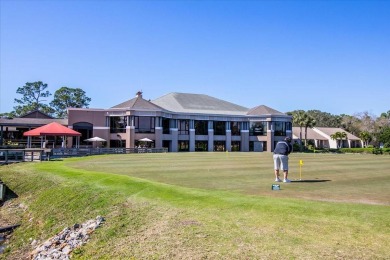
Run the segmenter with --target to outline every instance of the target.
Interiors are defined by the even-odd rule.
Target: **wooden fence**
[[[54,159],[59,158],[74,157],[94,155],[111,154],[119,154],[142,153],[164,153],[168,152],[168,148],[60,148],[56,149],[30,148],[24,149],[0,149],[0,165],[19,162],[32,161],[40,161]]]

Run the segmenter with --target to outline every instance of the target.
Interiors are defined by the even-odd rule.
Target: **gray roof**
[[[255,107],[249,110],[247,114],[248,115],[287,115],[283,113],[269,107],[264,105],[260,105],[260,106]]]
[[[0,125],[7,126],[40,126],[48,124],[54,122],[56,122],[62,125],[67,126],[68,124],[68,119],[60,119],[40,118],[11,118],[13,119],[5,118],[0,118]]]
[[[186,113],[212,114],[235,115],[244,115],[248,112],[248,108],[241,106],[222,100],[207,95],[201,94],[177,93],[170,93],[152,101],[153,103],[162,108],[173,112]]]
[[[146,100],[141,97],[143,96],[138,96],[134,98],[117,105],[112,107],[113,108],[131,109],[148,110],[156,110],[161,111],[162,109],[158,106],[149,101]]]
[[[42,118],[53,119],[53,117],[38,110],[33,110],[35,111],[30,111],[30,112],[25,114],[19,117],[22,118]]]
[[[128,110],[132,109],[139,110],[168,111],[176,113],[206,114],[221,115],[244,116],[248,115],[257,116],[269,115],[270,116],[287,116],[287,115],[264,105],[261,105],[251,109],[226,101],[203,94],[182,93],[174,92],[165,95],[152,101],[148,101],[142,98],[142,92],[139,92],[135,98],[131,99],[110,108],[113,109],[123,109]]]
[[[343,132],[347,133],[347,138],[350,140],[359,140],[361,139],[357,137],[350,133],[349,133],[345,130],[341,128],[322,127],[321,127],[316,127],[314,128],[320,131],[328,136],[330,136],[335,133],[338,132]]]
[[[310,140],[328,140],[328,138],[318,133],[311,128],[308,128],[307,131],[307,139]],[[300,127],[294,127],[292,128],[293,134],[297,139],[299,139],[300,135]],[[302,139],[306,138],[305,137],[305,129],[306,128],[302,127]]]

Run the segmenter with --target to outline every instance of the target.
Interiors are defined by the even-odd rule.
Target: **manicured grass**
[[[291,179],[299,179],[298,160],[303,159],[302,179],[316,181],[281,184],[282,190],[272,192],[273,176],[271,153],[169,153],[165,154],[139,154],[91,157],[39,163],[27,163],[0,167],[0,178],[20,196],[12,201],[12,205],[24,205],[14,211],[22,226],[15,231],[8,253],[0,257],[19,258],[30,251],[30,238],[44,240],[66,227],[100,215],[106,216],[107,222],[93,234],[90,242],[74,254],[75,259],[280,259],[384,259],[389,258],[390,234],[390,171],[390,156],[358,155],[294,154],[290,156]],[[8,214],[13,211],[9,201],[0,211]]]
[[[128,156],[106,156],[94,161],[80,161],[68,163],[69,166],[83,169],[121,174],[146,179],[153,181],[187,187],[214,190],[234,191],[251,195],[263,195],[275,197],[302,198],[313,200],[318,200],[380,204],[390,205],[390,157],[386,156],[351,154],[305,154],[295,153],[290,156],[290,173],[289,178],[296,182],[289,184],[281,184],[283,191],[277,193],[270,188],[274,182],[272,154],[268,153],[169,153],[165,154],[139,154]],[[299,163],[301,159],[304,164],[300,170]]]

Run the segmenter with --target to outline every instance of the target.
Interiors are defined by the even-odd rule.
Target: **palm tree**
[[[295,111],[292,116],[293,116],[293,124],[299,126],[300,128],[300,151],[302,151],[302,129],[305,125],[305,117],[307,117],[307,114],[302,110],[297,110],[299,111]]]
[[[372,138],[371,134],[367,131],[362,131],[364,132],[361,132],[359,136],[362,140],[363,141],[363,145],[365,148],[368,144],[372,139]]]
[[[340,138],[341,140],[340,144],[340,148],[342,148],[343,144],[342,140],[345,140],[343,139],[347,140],[348,138],[348,136],[346,132],[341,132]]]
[[[305,135],[305,145],[307,148],[307,130],[308,128],[312,128],[316,125],[316,121],[313,117],[308,114],[306,114],[306,117],[304,119]]]
[[[339,135],[340,132],[335,132],[335,133],[330,135],[330,136],[332,140],[336,140],[337,144],[337,149],[339,147],[338,143]]]
[[[379,116],[385,118],[390,119],[390,110],[388,111],[383,113]]]
[[[345,132],[336,132],[333,134],[329,136],[334,140],[336,140],[337,144],[337,148],[342,148],[342,140],[347,139],[347,133]]]

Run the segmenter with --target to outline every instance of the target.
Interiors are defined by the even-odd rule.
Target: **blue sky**
[[[316,109],[333,114],[351,114],[368,112],[378,116],[390,108],[390,1],[171,1],[81,0],[77,1],[1,0],[0,62],[0,112],[11,112],[15,106],[14,98],[21,98],[15,91],[27,82],[42,81],[48,84],[48,89],[52,94],[61,87],[82,88],[91,99],[91,108],[108,108],[134,97],[137,90],[142,90],[145,99],[154,99],[171,92],[205,94],[250,108],[259,105],[266,105],[283,112],[301,109],[305,110]]]

